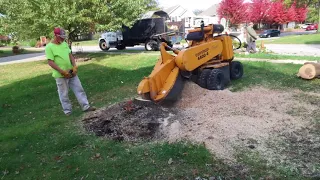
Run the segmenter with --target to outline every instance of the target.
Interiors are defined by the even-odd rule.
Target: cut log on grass
[[[318,63],[308,62],[304,64],[299,70],[298,77],[300,77],[304,79],[313,79],[319,76],[320,76],[320,63]]]

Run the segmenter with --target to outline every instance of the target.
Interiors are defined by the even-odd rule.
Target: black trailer
[[[182,34],[177,30],[172,30],[168,27],[168,23],[166,22],[169,18],[168,14],[163,11],[151,11],[143,15],[140,19],[136,20],[134,24],[130,27],[123,25],[121,30],[117,32],[110,32],[102,36],[99,40],[99,45],[102,50],[107,51],[111,47],[115,47],[119,50],[125,49],[127,47],[143,44],[145,45],[145,49],[149,51],[152,50],[159,50],[162,41],[168,44],[168,46],[173,46],[172,37]]]
[[[124,26],[123,27],[122,33],[123,37],[123,44],[125,44],[125,46],[132,46],[141,44],[145,44],[146,51],[147,50],[158,50],[161,42],[165,42],[170,46],[172,46],[172,44],[168,37],[171,35],[175,34],[175,32],[169,30],[167,26],[164,18],[151,18],[147,19],[143,19],[136,21],[134,25],[131,28]]]

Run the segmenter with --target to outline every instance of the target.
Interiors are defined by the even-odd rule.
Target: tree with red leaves
[[[247,7],[245,3],[244,5],[244,0],[222,0],[217,11],[220,18],[225,18],[231,22],[231,24],[239,24],[246,21],[248,19],[247,16]]]
[[[296,8],[296,21],[300,22],[301,23],[306,20],[308,11],[308,9],[306,5],[305,6],[298,8]]]
[[[287,16],[286,8],[284,2],[283,4],[283,0],[278,0],[280,1],[273,2],[270,9],[267,20],[270,24],[283,24],[287,22],[288,21]]]
[[[293,22],[291,21],[296,21],[296,15],[297,17],[296,10],[296,3],[293,3],[289,9],[287,10],[286,15],[286,23]]]
[[[263,23],[267,21],[267,18],[270,10],[271,2],[270,0],[253,0],[252,3],[249,8],[248,13],[250,21],[254,22],[255,23]]]

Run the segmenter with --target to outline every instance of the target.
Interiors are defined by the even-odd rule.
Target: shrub
[[[29,46],[34,47],[36,46],[37,41],[33,39],[34,40],[30,40],[29,42]]]
[[[100,37],[102,33],[95,33],[93,36],[93,38],[94,40],[98,40]]]
[[[0,47],[3,46],[5,46],[11,43],[10,39],[4,40],[6,39],[0,39]]]

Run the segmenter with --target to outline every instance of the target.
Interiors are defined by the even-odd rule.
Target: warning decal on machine
[[[198,53],[195,54],[195,55],[198,59],[198,60],[202,59],[208,55],[209,55],[208,50],[209,52],[209,48],[207,48],[203,50]]]

